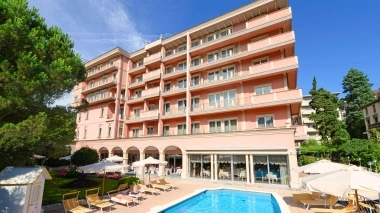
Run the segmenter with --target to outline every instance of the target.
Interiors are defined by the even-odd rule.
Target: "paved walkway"
[[[175,184],[180,188],[169,192],[161,192],[161,194],[157,196],[147,195],[145,200],[140,202],[135,206],[130,207],[126,207],[122,205],[116,204],[111,212],[114,213],[137,212],[149,212],[151,208],[162,205],[166,204],[189,194],[193,192],[198,189],[205,188],[211,188],[224,187],[240,189],[254,190],[272,192],[277,192],[285,201],[288,205],[292,213],[308,213],[313,212],[309,210],[305,210],[302,205],[294,204],[292,201],[292,194],[296,193],[300,193],[300,191],[293,190],[286,188],[277,188],[265,186],[262,187],[258,186],[248,186],[241,183],[240,184],[222,183],[218,182],[218,183],[207,181],[197,180],[167,179],[168,182]],[[57,205],[54,209],[50,209],[45,207],[45,213],[64,213],[62,205]],[[94,212],[100,212],[99,210]]]

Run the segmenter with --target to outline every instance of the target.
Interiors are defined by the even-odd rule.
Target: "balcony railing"
[[[180,69],[173,69],[175,70],[170,70],[172,71],[168,73],[168,72],[163,74],[163,78],[171,77],[185,73],[186,73],[186,69],[178,70]]]
[[[180,108],[166,109],[164,110],[162,115],[165,116],[180,115],[185,115],[186,113],[186,107],[178,107]]]
[[[92,91],[95,91],[101,89],[106,88],[110,86],[115,85],[117,84],[117,80],[116,78],[109,81],[109,79],[106,80],[108,81],[102,81],[102,80],[97,82],[92,85],[91,84],[87,86],[82,88],[82,92],[84,92],[88,93]]]
[[[255,18],[246,22],[246,28],[252,28],[257,27],[276,20],[279,20],[286,17],[291,15],[291,9],[289,8],[284,8],[284,9],[265,15]]]
[[[119,66],[120,65],[116,62],[111,63],[106,63],[92,69],[88,70],[87,75],[87,79],[95,78],[96,76],[100,76],[101,74],[109,71],[113,69],[117,69]]]
[[[149,71],[148,73],[144,73],[143,76],[143,81],[146,81],[150,79],[154,79],[159,77],[160,75],[160,69],[155,69],[157,70]]]
[[[142,112],[138,113],[140,114],[135,114],[128,117],[128,120],[140,121],[141,119],[141,121],[151,119],[158,119],[158,109],[154,110],[153,110]]]
[[[174,86],[169,89],[164,89],[163,93],[161,94],[164,96],[171,94],[175,94],[181,92],[186,91],[186,88],[181,87],[181,88],[177,86]]]
[[[291,69],[298,68],[298,60],[297,56],[292,56],[294,57],[290,57],[282,59],[271,61],[262,64],[251,66],[250,65],[249,70],[250,74],[256,74],[269,72],[273,72],[277,70],[286,70]]]
[[[151,88],[147,90],[144,90],[140,93],[142,94],[131,96],[127,99],[130,101],[134,101],[143,100],[145,98],[149,98],[149,97],[158,95],[160,90],[159,90],[160,88],[158,87],[154,87],[156,88]]]
[[[145,57],[143,61],[144,61],[144,64],[149,64],[149,63],[159,59],[161,59],[161,52],[160,52],[153,54],[149,56]]]
[[[145,67],[143,63],[141,64],[137,64],[129,70],[129,74],[130,73],[143,69],[145,69]]]
[[[248,44],[248,51],[258,50],[271,46],[280,45],[287,42],[294,42],[295,38],[294,31],[289,31],[291,32],[288,32],[274,36],[264,39],[254,42]]]
[[[95,95],[90,98],[89,97],[86,99],[90,104],[93,103],[99,102],[110,99],[110,100],[114,100],[116,97],[115,93],[109,92],[107,92],[103,94],[101,93],[97,96],[95,96]]]
[[[190,111],[192,113],[210,111],[229,110],[235,108],[239,109],[248,107],[249,108],[256,106],[260,107],[261,106],[274,105],[278,104],[282,104],[281,102],[291,103],[295,101],[302,101],[302,92],[299,88],[295,90],[291,90],[271,93],[260,95],[251,96],[242,98],[237,98],[206,103],[192,105]],[[279,101],[281,103],[275,103]]]

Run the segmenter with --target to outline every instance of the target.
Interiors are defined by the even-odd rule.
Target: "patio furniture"
[[[120,204],[125,205],[129,207],[130,207],[130,203],[134,204],[139,200],[136,198],[132,197],[128,195],[125,195],[117,192],[120,192],[117,190],[110,190],[112,191],[108,191],[107,193],[111,201]],[[111,195],[112,193],[117,193],[112,195]]]
[[[244,170],[242,171],[241,171],[238,177],[243,180],[246,179],[246,171]]]
[[[169,186],[173,189],[177,189],[179,188],[175,185],[171,184],[167,182],[166,181],[166,180],[162,178],[163,179],[159,179],[159,182],[164,185],[167,186]]]
[[[309,193],[305,193],[293,194],[293,202],[296,204],[300,204],[301,202],[299,201],[304,200],[315,200],[319,198],[322,193],[316,192],[312,192],[311,194]]]
[[[109,210],[111,210],[111,206],[115,205],[114,204],[110,202],[101,200],[98,194],[99,192],[99,188],[96,188],[92,189],[86,190],[86,198],[89,208],[91,208],[91,206],[94,206],[100,209],[101,212],[103,212],[103,208],[107,208],[108,206]],[[88,193],[91,191],[96,192],[92,194],[90,194]]]
[[[159,194],[160,190],[152,188],[149,188],[142,184],[138,184],[139,188],[140,186],[140,191],[144,193],[148,192],[152,194],[154,197],[155,193],[156,195]]]
[[[90,209],[79,205],[78,199],[79,191],[71,193],[63,194],[63,198],[62,201],[64,207],[64,211],[67,213],[67,212],[78,213],[89,213],[94,211]],[[71,198],[64,198],[68,196],[70,196],[68,197],[75,195],[76,193],[76,196]]]
[[[171,186],[161,185],[156,182],[158,181],[151,181],[150,185],[151,184],[153,188],[158,189],[160,189],[164,191],[169,191],[170,188],[173,188]]]
[[[329,195],[331,196],[327,199],[323,200],[324,199],[314,200],[300,200],[300,202],[305,205],[307,210],[308,210],[310,206],[323,206],[331,208],[337,203],[338,199],[338,197],[333,195]]]

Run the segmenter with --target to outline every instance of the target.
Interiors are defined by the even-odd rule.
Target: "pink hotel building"
[[[302,90],[297,88],[298,59],[295,55],[295,35],[292,29],[292,12],[286,0],[258,0],[167,38],[144,44],[144,48],[131,53],[119,48],[112,49],[86,63],[88,74],[86,80],[74,88],[71,106],[77,107],[81,99],[85,99],[90,103],[88,109],[78,113],[75,149],[85,146],[97,149],[101,158],[118,155],[124,158],[124,163],[129,163],[152,156],[169,162],[168,168],[157,168],[159,175],[179,175],[183,178],[202,178],[214,181],[243,181],[249,184],[272,184],[287,185],[293,188],[298,188],[298,174],[292,170],[297,164],[295,142],[305,139],[306,135],[302,125],[297,125],[302,99]]]

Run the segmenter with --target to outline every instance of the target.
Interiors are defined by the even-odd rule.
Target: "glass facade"
[[[182,154],[165,154],[165,161],[169,162],[168,163],[165,169],[165,175],[181,175],[182,171]]]
[[[190,177],[195,177],[202,178],[211,179],[211,156],[209,155],[189,155],[189,173]]]
[[[288,159],[286,155],[254,155],[253,158],[255,183],[265,183],[274,184],[289,185],[288,163]]]

